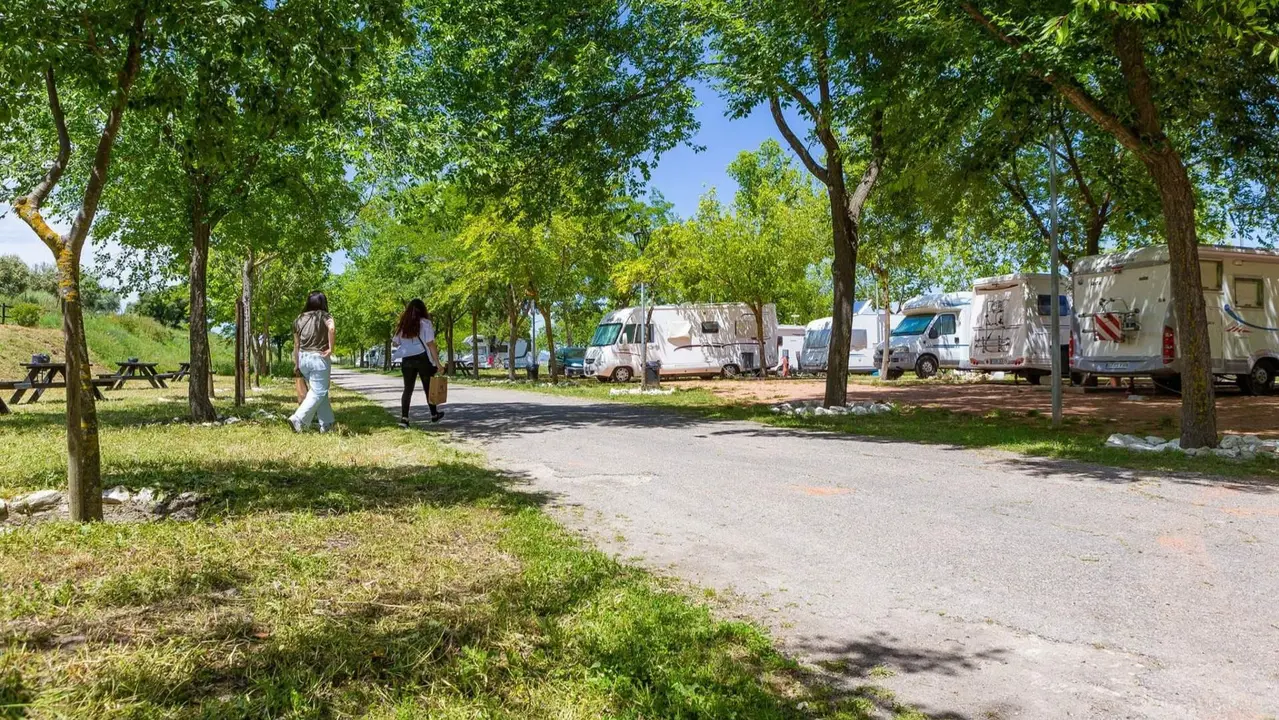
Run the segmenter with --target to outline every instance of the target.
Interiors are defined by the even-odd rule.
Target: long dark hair
[[[420,332],[421,321],[430,317],[422,300],[414,297],[406,306],[398,322],[397,331],[401,338],[417,338]]]
[[[309,294],[305,308],[305,312],[318,311],[328,312],[329,310],[326,294],[320,291],[314,291]]]

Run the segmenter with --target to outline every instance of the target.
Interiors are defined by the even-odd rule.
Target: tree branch
[[[857,187],[850,197],[848,211],[850,217],[855,224],[859,222],[861,213],[875,185],[882,170],[886,157],[883,135],[883,125],[884,113],[882,109],[877,109],[872,112],[871,159]]]
[[[790,128],[782,112],[779,99],[776,93],[771,93],[769,99],[771,113],[779,130],[788,143],[799,157],[807,169],[824,184],[829,185],[829,176],[826,168],[816,162],[809,151]]]
[[[68,242],[74,254],[78,256],[96,214],[99,202],[107,181],[111,155],[130,91],[140,67],[141,46],[146,14],[140,9],[135,15],[134,22],[124,64],[117,75],[117,91],[100,138],[94,158],[89,180],[84,192],[80,210],[77,214],[68,237]]]
[[[59,253],[63,243],[63,237],[51,228],[44,219],[40,211],[41,206],[59,182],[69,162],[71,146],[64,113],[57,90],[54,70],[51,64],[46,68],[46,86],[50,110],[58,134],[58,152],[41,182],[26,196],[16,198],[12,204],[18,215],[24,220],[55,255]]]
[[[1007,34],[990,18],[982,13],[970,2],[962,1],[958,4],[970,17],[997,38],[1014,49],[1021,50],[1022,60],[1032,63],[1030,71],[1052,87],[1079,110],[1116,138],[1119,143],[1139,156],[1149,155],[1149,149],[1142,139],[1140,133],[1127,125],[1116,115],[1104,106],[1102,102],[1072,79],[1064,78],[1053,72],[1033,67],[1034,56],[1024,49],[1025,43],[1023,39]]]
[[[1016,169],[1015,157],[1010,163],[1011,173],[1011,180],[1000,173],[996,176],[1001,185],[1020,203],[1045,240],[1051,240],[1051,233],[1041,216],[1032,203]]]
[[[1084,176],[1073,147],[1073,142],[1066,126],[1063,112],[1057,115],[1057,124],[1062,136],[1066,162],[1070,168],[1084,200],[1094,214],[1098,213],[1099,206],[1089,184]]]

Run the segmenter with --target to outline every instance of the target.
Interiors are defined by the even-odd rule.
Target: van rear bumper
[[[1132,376],[1167,376],[1180,374],[1181,370],[1180,358],[1166,365],[1161,357],[1100,357],[1098,358],[1076,358],[1071,367],[1071,371],[1098,375],[1123,377]]]

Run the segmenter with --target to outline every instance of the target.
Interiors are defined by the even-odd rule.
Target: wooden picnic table
[[[15,391],[9,400],[9,404],[18,405],[28,390],[33,392],[28,400],[28,404],[38,401],[46,389],[66,387],[66,363],[54,362],[42,362],[40,363],[22,363],[23,367],[27,369],[27,375],[25,379],[12,384]],[[106,400],[99,389],[99,384],[95,382],[92,386],[96,398],[100,400]],[[62,376],[62,382],[57,381],[58,375]]]
[[[116,390],[122,389],[127,381],[144,380],[148,381],[153,388],[160,389],[167,389],[167,385],[164,380],[166,376],[161,376],[156,370],[158,363],[148,363],[131,361],[117,363],[119,369],[114,376],[104,376],[109,378],[113,377],[115,381],[111,389]]]

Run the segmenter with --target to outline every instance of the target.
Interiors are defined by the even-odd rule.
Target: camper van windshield
[[[590,342],[593,347],[613,345],[616,341],[622,326],[620,323],[605,323],[598,326]]]
[[[929,325],[935,316],[934,314],[927,314],[925,315],[919,315],[909,316],[903,319],[895,329],[891,333],[892,337],[904,336],[919,335],[926,331]]]
[[[822,328],[808,330],[805,337],[804,344],[805,348],[818,349],[828,347],[830,336],[830,328]]]

